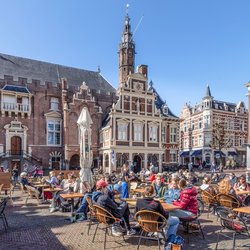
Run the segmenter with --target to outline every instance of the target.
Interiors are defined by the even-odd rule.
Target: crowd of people
[[[54,197],[48,192],[44,192],[45,199],[48,200],[55,198],[55,206],[51,209],[51,213],[59,210],[63,211],[64,206],[68,207],[69,203],[59,195],[72,192],[76,193],[79,192],[83,193],[83,198],[76,203],[74,214],[74,220],[78,222],[87,220],[89,207],[88,198],[91,198],[93,203],[103,207],[107,210],[114,216],[121,219],[119,223],[115,223],[112,228],[112,234],[116,236],[120,236],[124,234],[131,235],[136,234],[138,224],[131,226],[131,215],[142,210],[149,210],[159,213],[167,219],[167,225],[165,229],[165,234],[166,238],[177,234],[181,219],[195,218],[198,214],[198,189],[196,184],[202,184],[200,188],[206,190],[213,195],[219,194],[228,194],[235,197],[241,204],[245,204],[247,199],[245,195],[237,195],[237,191],[249,190],[250,184],[250,172],[238,177],[233,173],[224,176],[213,171],[202,176],[202,183],[200,182],[200,178],[193,172],[188,169],[178,171],[174,173],[156,173],[152,170],[144,169],[136,175],[132,170],[125,163],[120,174],[110,174],[99,175],[97,180],[92,187],[88,181],[81,182],[80,178],[72,173],[65,177],[62,172],[57,175],[54,170],[50,172],[49,180],[41,179],[52,187],[59,187],[60,189]],[[136,204],[132,212],[125,199],[132,197],[130,187],[132,182],[138,183],[144,190],[139,197],[136,197]],[[20,181],[23,186],[32,186],[42,197],[42,192],[41,188],[36,188],[29,179],[26,172],[22,172],[20,176]],[[167,203],[172,204],[180,208],[168,212],[163,209],[162,200]],[[212,183],[218,183],[216,189]]]

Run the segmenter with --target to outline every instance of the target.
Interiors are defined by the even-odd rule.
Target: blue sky
[[[136,46],[136,65],[145,64],[149,65],[149,78],[172,111],[179,116],[183,105],[189,102],[193,105],[201,100],[205,93],[206,84],[210,84],[211,92],[215,99],[225,101],[237,103],[242,100],[247,104],[245,83],[250,80],[250,20],[249,16],[250,6],[250,0],[135,0],[66,0],[44,0],[40,1],[28,0],[0,0],[1,15],[0,28],[0,52],[84,69],[96,70],[100,64],[102,74],[116,89],[118,85],[118,49],[124,22],[126,4],[130,4],[129,11],[133,32],[143,15],[142,21],[134,35]]]

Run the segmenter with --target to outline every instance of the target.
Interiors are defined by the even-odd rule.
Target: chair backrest
[[[204,208],[204,203],[202,199],[199,198],[197,199],[198,203],[198,214],[197,215],[198,217],[201,216],[202,212],[203,214]]]
[[[86,196],[86,200],[90,209],[93,210],[93,205],[92,198],[90,196]]]
[[[35,195],[37,198],[39,195],[39,191],[35,188],[31,186],[27,185],[25,185],[26,188],[28,193],[30,196]]]
[[[201,192],[201,196],[204,203],[207,204],[214,204],[216,201],[216,196],[213,195],[209,192],[205,190],[202,190]]]
[[[216,210],[217,215],[219,216],[222,227],[226,228],[226,229],[240,233],[246,233],[249,235],[248,229],[246,223],[232,210],[228,208],[224,207],[217,207]]]
[[[146,232],[161,232],[166,225],[167,223],[167,221],[165,217],[159,213],[148,210],[140,210],[142,211],[138,211],[135,215],[135,218],[139,224],[142,229]]]
[[[220,205],[221,206],[228,207],[226,208],[231,208],[231,209],[233,208],[240,207],[240,205],[241,205],[239,200],[235,197],[231,195],[223,194],[218,194],[216,197],[217,200]]]
[[[95,216],[99,223],[106,224],[106,225],[109,224],[114,224],[112,223],[116,222],[120,221],[120,219],[115,217],[108,211],[104,208],[98,205],[93,205],[93,208],[95,212]]]

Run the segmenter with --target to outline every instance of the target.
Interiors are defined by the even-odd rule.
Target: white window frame
[[[134,123],[134,141],[141,142],[143,141],[143,127],[141,123]]]
[[[128,124],[129,123],[123,122],[119,122],[117,126],[118,128],[118,140],[123,141],[127,141]]]
[[[163,144],[164,143],[166,143],[166,127],[164,126],[162,126],[162,130],[161,135]]]
[[[149,133],[149,142],[157,142],[158,140],[157,136],[158,134],[158,126],[155,124],[150,124],[148,129]]]
[[[62,127],[61,120],[53,118],[49,118],[48,120],[47,118],[47,145],[52,146],[61,146],[61,142],[62,138],[61,135]],[[59,141],[60,142],[56,143],[57,137],[55,136],[59,135]],[[50,129],[49,126],[51,124],[55,127],[52,129]],[[56,130],[56,125],[59,125],[59,130]],[[50,141],[50,135],[52,135],[52,144]]]
[[[170,127],[170,143],[177,143],[177,127]]]

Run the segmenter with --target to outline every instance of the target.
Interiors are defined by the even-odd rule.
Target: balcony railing
[[[2,102],[1,105],[1,107],[2,111],[6,111],[21,112],[29,112],[30,110],[30,106],[29,104],[25,104],[15,103]]]

